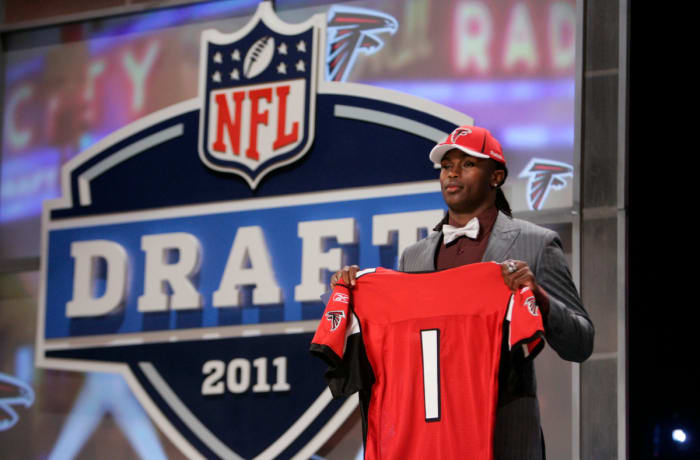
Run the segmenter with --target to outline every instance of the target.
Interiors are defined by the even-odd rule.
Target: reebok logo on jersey
[[[343,318],[345,317],[345,313],[342,311],[330,311],[326,313],[326,317],[331,323],[331,327],[330,332],[336,330],[341,323]],[[341,294],[335,294],[338,295],[343,295]]]
[[[528,309],[529,312],[534,316],[538,316],[538,307],[536,303],[536,300],[534,296],[530,296],[532,297],[528,297],[525,301],[525,305]]]
[[[337,302],[348,304],[349,302],[349,296],[348,294],[340,293],[335,293],[332,299],[332,301]]]

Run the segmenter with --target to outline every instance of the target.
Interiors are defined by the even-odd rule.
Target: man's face
[[[489,159],[470,156],[457,149],[452,149],[442,158],[441,163],[440,183],[444,201],[451,210],[459,212],[472,212],[481,208],[486,204],[491,205],[495,199],[495,194],[492,185],[503,179],[498,177],[499,171],[495,171],[494,162]]]

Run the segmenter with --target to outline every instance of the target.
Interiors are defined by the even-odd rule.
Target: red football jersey
[[[451,458],[492,459],[492,445],[498,390],[498,373],[502,344],[518,359],[532,359],[543,347],[543,325],[533,294],[528,288],[512,293],[503,281],[499,264],[489,262],[467,265],[449,270],[427,273],[405,273],[379,268],[362,272],[352,290],[338,283],[332,293],[311,345],[311,351],[329,364],[326,377],[334,397],[360,392],[366,459]]]

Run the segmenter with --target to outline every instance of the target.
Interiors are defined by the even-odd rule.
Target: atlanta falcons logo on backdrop
[[[0,373],[0,431],[8,430],[17,423],[19,417],[12,406],[21,405],[25,407],[30,407],[34,401],[34,392],[32,388],[25,383],[15,378],[5,374]]]
[[[540,210],[551,189],[562,190],[567,184],[567,178],[573,177],[573,167],[565,163],[537,158],[533,158],[518,176],[521,178],[528,178],[527,189],[527,199],[528,205],[531,210]]]
[[[332,6],[328,13],[328,40],[326,58],[326,79],[334,81],[345,81],[353,67],[359,51],[369,56],[376,53],[384,46],[384,41],[377,35],[387,32],[394,35],[398,28],[398,23],[394,17],[384,13],[367,9],[342,6]]]
[[[339,325],[341,324],[342,320],[345,316],[345,313],[342,311],[329,311],[331,312],[327,312],[326,317],[331,323],[331,329],[329,330],[333,331],[336,330]]]

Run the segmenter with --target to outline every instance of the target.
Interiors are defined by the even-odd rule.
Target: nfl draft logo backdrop
[[[319,297],[327,288],[328,274],[347,264],[394,267],[400,251],[423,235],[441,218],[444,210],[434,167],[427,160],[427,151],[457,125],[474,122],[471,118],[428,101],[372,87],[323,80],[325,17],[318,14],[302,24],[290,25],[278,19],[268,2],[262,2],[247,26],[231,35],[208,30],[202,36],[200,96],[148,116],[115,132],[69,162],[62,171],[62,198],[45,203],[42,220],[42,284],[37,342],[38,364],[50,368],[121,373],[155,422],[187,456],[194,458],[307,458],[316,452],[357,406],[356,399],[333,401],[322,377],[324,367],[307,353],[318,322],[343,318],[322,318],[324,307]]]

